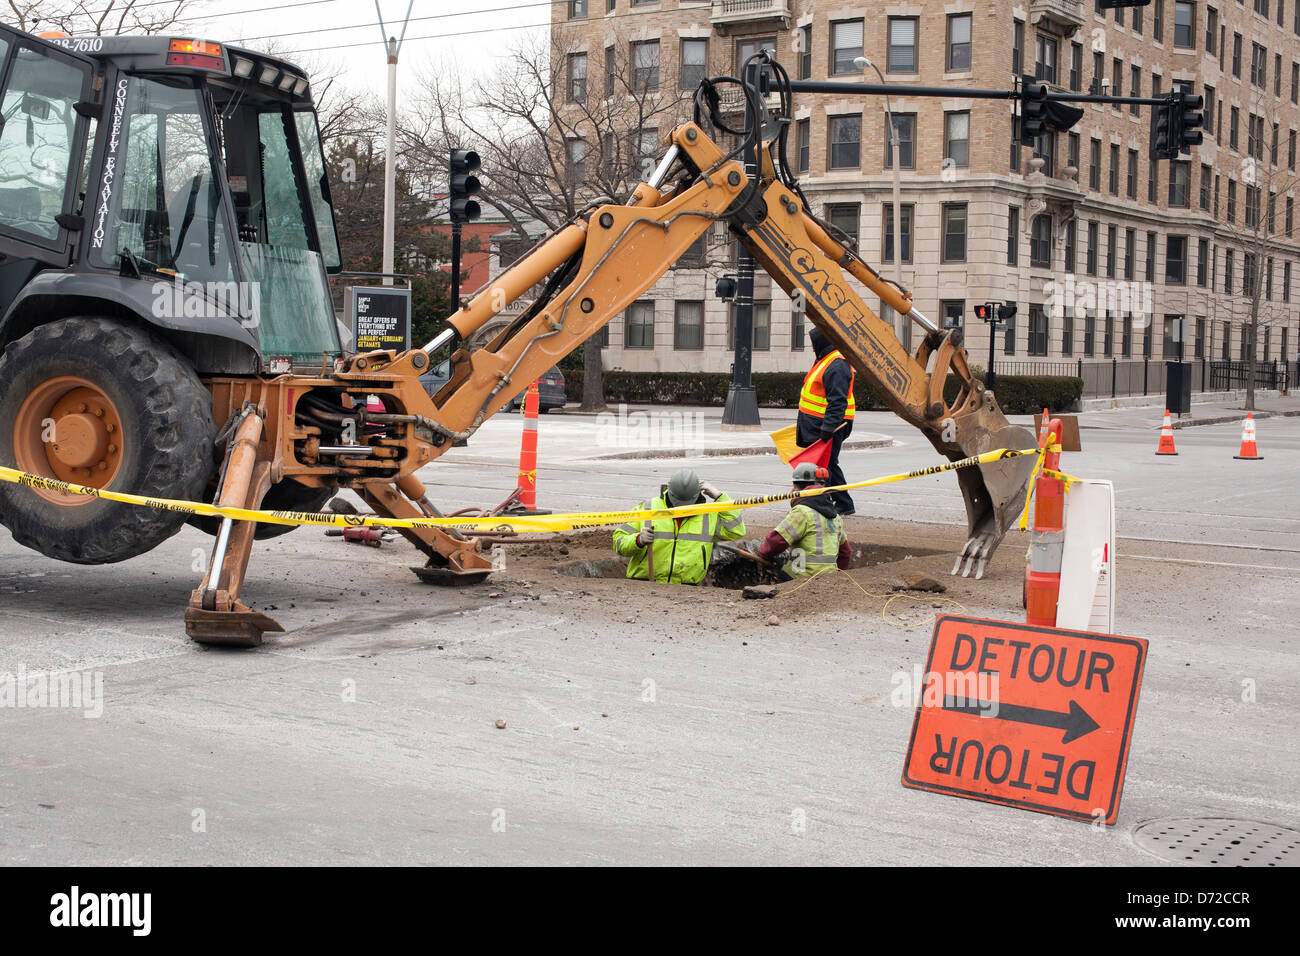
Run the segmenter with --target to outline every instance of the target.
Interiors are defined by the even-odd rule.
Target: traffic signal
[[[1150,135],[1150,155],[1153,160],[1164,159],[1173,159],[1177,157],[1180,148],[1176,145],[1174,128],[1176,107],[1171,99],[1167,98],[1165,103],[1153,108]]]
[[[1016,315],[1017,311],[1017,305],[1013,303],[999,304],[997,310],[997,317],[999,322],[1004,322]]]
[[[1179,95],[1173,115],[1172,142],[1179,152],[1190,152],[1191,147],[1200,145],[1203,140],[1202,127],[1204,123],[1203,114],[1199,112],[1203,107],[1204,102],[1201,96],[1184,92]]]
[[[989,302],[975,305],[975,314],[978,319],[987,322],[997,322],[998,307],[997,303]]]
[[[479,218],[481,214],[480,204],[472,198],[480,193],[481,187],[479,179],[473,174],[480,169],[480,158],[476,152],[469,150],[452,150],[450,155],[449,174],[450,214],[452,222],[467,222]]]
[[[1047,98],[1048,90],[1046,84],[1035,80],[1031,75],[1022,75],[1022,80],[1019,96],[1021,109],[1020,130],[1020,141],[1025,144],[1030,144],[1047,130]]]

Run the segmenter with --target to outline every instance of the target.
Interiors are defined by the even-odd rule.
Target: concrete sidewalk
[[[1080,428],[1147,428],[1158,429],[1162,426],[1165,409],[1162,405],[1094,410],[1068,414],[1077,414]],[[1243,400],[1217,401],[1198,403],[1193,395],[1192,411],[1188,414],[1171,416],[1172,427],[1177,428],[1242,421],[1247,416]],[[1254,416],[1257,421],[1275,416],[1300,416],[1300,395],[1280,396],[1275,393],[1268,397],[1256,397]],[[1012,415],[1007,417],[1013,423],[1032,427],[1032,415]]]

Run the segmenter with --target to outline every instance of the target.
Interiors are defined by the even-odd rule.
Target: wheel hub
[[[48,380],[34,389],[20,407],[14,425],[14,454],[18,469],[31,473],[98,488],[108,488],[121,467],[121,419],[115,405],[99,386],[81,377],[65,376]],[[83,504],[93,499],[86,496],[67,495],[43,489],[33,489],[48,500],[65,505]]]

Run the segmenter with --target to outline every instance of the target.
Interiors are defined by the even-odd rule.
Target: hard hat
[[[695,503],[700,495],[701,482],[695,471],[688,469],[680,469],[670,479],[666,488],[666,495],[669,505],[676,507]]]
[[[797,485],[805,485],[823,482],[829,477],[828,469],[818,466],[811,462],[803,462],[796,466],[793,473],[792,482]]]

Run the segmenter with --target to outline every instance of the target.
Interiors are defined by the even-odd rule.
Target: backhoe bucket
[[[959,485],[964,496],[968,519],[968,540],[953,568],[954,575],[965,561],[964,576],[975,569],[977,578],[982,577],[985,565],[1007,531],[1017,524],[1023,509],[1036,459],[1030,454],[986,464],[959,469],[957,473]],[[932,436],[932,442],[939,451],[954,461],[1000,449],[1021,450],[1033,449],[1038,444],[1029,429],[1009,424],[987,391],[985,400],[977,411],[954,418],[955,438],[946,443],[941,436]]]

